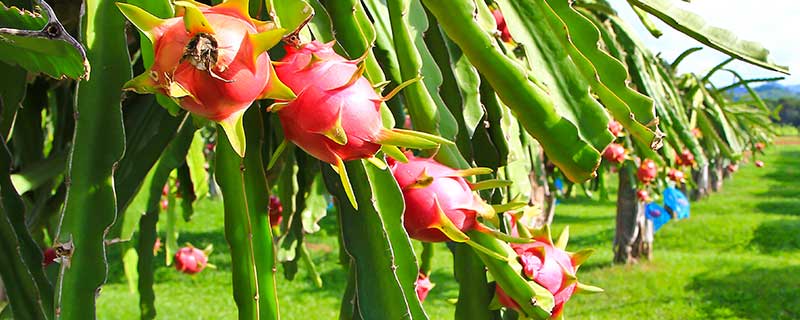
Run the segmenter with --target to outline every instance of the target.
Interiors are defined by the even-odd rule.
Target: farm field
[[[554,225],[555,236],[566,225],[570,226],[571,241],[568,248],[594,248],[598,251],[578,272],[581,281],[604,288],[606,293],[595,295],[577,295],[567,304],[565,316],[575,319],[793,319],[800,317],[800,181],[800,143],[785,138],[766,150],[765,167],[759,169],[749,163],[724,184],[724,190],[692,205],[691,219],[670,222],[655,235],[654,260],[631,266],[612,266],[611,244],[614,232],[615,203],[592,200],[582,195],[563,200],[557,209]],[[179,243],[190,242],[199,248],[212,243],[215,250],[209,260],[217,269],[208,269],[195,276],[184,275],[165,265],[163,249],[157,258],[160,265],[155,274],[156,307],[159,319],[232,319],[236,317],[236,308],[231,295],[230,260],[223,234],[222,201],[204,200],[199,205],[193,221],[181,227]],[[278,288],[281,314],[283,319],[335,319],[338,315],[339,303],[346,281],[346,273],[338,264],[338,249],[335,232],[335,217],[329,216],[322,220],[323,231],[308,237],[307,241],[324,283],[324,288],[316,288],[301,265],[294,281],[285,280],[279,267]],[[111,250],[109,280],[98,300],[99,319],[138,319],[138,295],[129,291],[122,269],[120,251],[118,247]],[[452,319],[458,287],[452,276],[452,256],[443,244],[438,244],[431,279],[436,285],[425,302],[425,308],[431,319]]]

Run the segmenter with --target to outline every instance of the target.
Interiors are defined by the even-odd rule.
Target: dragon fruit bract
[[[525,276],[543,287],[553,294],[555,305],[551,313],[551,319],[559,318],[563,310],[564,305],[575,292],[582,291],[597,292],[603,290],[598,288],[582,284],[577,281],[576,273],[580,265],[592,254],[594,250],[584,250],[574,253],[565,252],[567,232],[562,235],[564,239],[559,238],[558,242],[553,244],[548,227],[534,231],[533,242],[522,244],[511,244],[523,268],[522,270]],[[497,285],[496,292],[498,300],[502,305],[520,311],[519,305],[506,294],[501,287]]]
[[[404,214],[404,226],[410,237],[423,241],[438,242],[453,240],[454,234],[476,228],[478,224],[477,215],[488,215],[494,213],[493,209],[480,198],[472,189],[469,183],[463,177],[465,172],[450,168],[439,163],[432,159],[415,157],[408,154],[408,162],[390,161],[390,168],[402,191],[406,206]]]
[[[273,24],[251,19],[248,14],[249,0],[228,0],[216,6],[211,7],[192,1],[174,1],[179,17],[160,19],[134,6],[123,3],[116,3],[123,14],[153,42],[154,56],[153,65],[141,75],[128,82],[125,88],[141,93],[158,93],[170,97],[183,108],[199,116],[220,123],[228,135],[235,150],[241,155],[245,154],[241,125],[241,118],[244,112],[255,100],[265,98],[291,98],[295,95],[275,77],[267,51],[281,40],[284,30],[274,28]]]
[[[181,272],[192,275],[200,272],[207,266],[208,262],[206,253],[202,250],[189,246],[181,248],[177,251],[174,257],[175,269]]]

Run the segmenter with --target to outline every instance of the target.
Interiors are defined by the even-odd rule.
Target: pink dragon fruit
[[[624,147],[620,144],[612,143],[605,149],[603,154],[603,158],[612,163],[622,163],[624,160],[626,155],[626,151]]]
[[[419,300],[422,302],[425,300],[429,292],[434,286],[431,282],[429,276],[421,272],[420,272],[416,281],[415,282],[415,290]]]
[[[280,225],[283,219],[282,215],[283,209],[282,205],[279,198],[273,195],[270,196],[269,211],[269,215],[270,225],[273,227]]]
[[[180,271],[180,272],[192,275],[200,272],[205,269],[208,263],[207,253],[202,250],[190,246],[186,246],[178,250],[174,256],[174,262],[176,270]]]
[[[192,1],[175,1],[177,17],[166,19],[160,19],[135,6],[123,3],[116,3],[123,14],[153,43],[154,57],[152,66],[141,75],[128,82],[124,88],[140,93],[156,93],[170,97],[184,109],[204,118],[220,123],[235,149],[240,155],[244,154],[244,139],[241,118],[245,110],[258,98],[291,99],[295,95],[276,78],[267,51],[281,40],[285,30],[275,28],[274,24],[251,19],[248,14],[249,0],[229,0],[212,7]]]
[[[478,215],[487,216],[494,215],[494,210],[475,193],[470,185],[463,177],[474,173],[467,170],[456,170],[443,165],[432,159],[416,157],[408,153],[408,162],[390,161],[390,169],[402,190],[406,206],[404,214],[404,226],[410,237],[423,241],[438,242],[453,240],[463,237],[462,232],[476,228],[479,224],[477,220]]]
[[[381,147],[386,153],[404,160],[403,155],[397,146],[425,149],[436,148],[441,144],[451,142],[436,136],[403,129],[387,129],[383,126],[380,112],[381,104],[411,82],[404,83],[385,97],[378,96],[372,84],[361,74],[365,71],[359,60],[350,61],[339,55],[332,49],[333,43],[323,44],[316,40],[296,47],[291,44],[286,46],[287,55],[276,64],[276,74],[289,88],[298,94],[295,99],[280,100],[269,109],[278,113],[286,139],[313,156],[334,166],[340,175],[346,192],[353,206],[357,207],[344,167],[344,160],[369,159],[376,163],[374,156]]]
[[[738,164],[733,163],[728,165],[727,166],[726,168],[728,172],[733,173],[737,171],[738,169]]]
[[[594,252],[590,249],[572,253],[565,251],[568,240],[568,228],[564,231],[557,242],[553,243],[550,234],[549,227],[532,231],[534,242],[521,244],[511,244],[518,257],[524,275],[546,289],[554,295],[555,305],[551,313],[551,319],[559,318],[562,314],[564,305],[575,292],[601,292],[602,289],[577,282],[576,273],[580,265]],[[500,286],[496,286],[496,293],[498,301],[504,306],[516,310],[521,310],[519,304],[512,299]]]
[[[510,43],[513,41],[508,28],[504,17],[502,13],[499,9],[491,10],[496,22],[496,27],[500,34],[500,37],[503,42]]]
[[[642,190],[638,190],[636,194],[639,201],[644,202],[651,202],[651,199],[647,190],[641,189]]]
[[[763,161],[759,160],[755,161],[755,163],[756,167],[760,168],[764,166],[765,165]]]
[[[695,158],[691,151],[687,149],[684,149],[680,154],[676,156],[676,165],[681,166],[687,166],[692,167],[695,163]]]
[[[761,142],[757,142],[756,144],[755,142],[755,146],[756,150],[761,151],[765,148],[765,144]]]
[[[54,262],[57,257],[57,253],[55,249],[51,247],[44,249],[43,255],[42,266],[46,267],[50,265]]]
[[[684,172],[680,170],[672,168],[669,172],[668,174],[668,178],[673,181],[680,184],[684,182]]]
[[[613,120],[608,123],[608,128],[611,133],[616,137],[619,137],[622,132],[623,129],[622,124],[614,120]]]
[[[642,162],[637,172],[637,176],[639,180],[643,183],[648,184],[654,180],[655,180],[657,173],[657,167],[654,161],[650,159],[646,159],[642,161]]]

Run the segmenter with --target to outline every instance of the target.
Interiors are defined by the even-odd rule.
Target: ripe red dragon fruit
[[[668,174],[668,178],[673,181],[677,183],[683,183],[684,181],[684,172],[680,170],[672,168],[669,172]]]
[[[513,41],[508,28],[504,17],[502,13],[499,9],[493,9],[492,12],[496,22],[497,29],[500,33],[500,37],[503,42],[510,43]]]
[[[646,159],[642,161],[642,162],[637,172],[637,178],[642,182],[646,184],[650,183],[656,178],[657,172],[657,167],[654,161],[650,159]]]
[[[378,95],[373,86],[362,74],[365,69],[359,66],[360,59],[350,61],[339,55],[332,49],[333,43],[323,44],[316,40],[296,47],[291,44],[286,46],[287,55],[276,64],[276,74],[289,88],[298,94],[294,100],[280,100],[270,107],[270,111],[277,111],[286,139],[313,156],[334,166],[340,175],[346,192],[353,206],[357,207],[343,163],[350,160],[367,159],[375,160],[374,155],[381,147],[388,154],[403,160],[403,155],[397,146],[425,149],[437,148],[441,143],[453,143],[439,137],[410,130],[396,129],[386,129],[383,125],[380,112],[381,104],[411,82],[404,83],[385,97]]]
[[[604,150],[603,157],[607,160],[612,163],[621,163],[625,160],[626,151],[624,147],[620,144],[612,143]]]
[[[687,149],[684,149],[681,153],[676,156],[676,164],[679,166],[693,166],[695,163],[695,158],[691,151]]]
[[[760,160],[759,160],[755,161],[755,163],[756,167],[760,168],[764,166],[764,162]]]
[[[279,198],[273,195],[270,196],[269,211],[269,215],[270,225],[273,227],[280,225],[283,218],[282,216],[283,208]]]
[[[728,172],[733,173],[737,171],[738,169],[738,164],[736,164],[732,163],[732,164],[727,165],[726,169],[727,167]]]
[[[651,202],[651,199],[647,190],[641,189],[642,190],[638,190],[636,195],[639,200],[643,202]]]
[[[420,272],[416,281],[415,282],[415,290],[418,298],[421,302],[425,300],[429,292],[434,286],[431,282],[429,276],[421,272]]]
[[[443,165],[432,159],[416,157],[408,153],[408,162],[390,161],[390,168],[402,191],[406,206],[404,214],[404,226],[410,237],[423,241],[438,242],[453,240],[464,237],[463,232],[478,227],[477,216],[490,216],[494,214],[494,210],[475,193],[470,185],[463,177],[475,173],[469,170],[456,170]]]
[[[601,292],[602,289],[577,282],[576,273],[579,267],[595,250],[588,249],[572,253],[565,251],[568,240],[568,228],[564,231],[557,242],[553,244],[548,227],[542,229],[533,231],[533,237],[534,242],[521,244],[510,244],[518,257],[524,275],[546,289],[554,295],[555,305],[551,313],[551,319],[556,319],[560,317],[563,311],[564,305],[575,292]],[[512,299],[500,286],[496,286],[496,292],[498,300],[503,306],[516,310],[520,310],[519,304]]]
[[[244,154],[244,139],[241,118],[245,110],[257,99],[271,98],[290,99],[295,95],[279,81],[275,75],[267,51],[281,40],[286,30],[274,28],[274,24],[251,19],[248,14],[249,0],[228,0],[212,7],[193,1],[175,1],[177,17],[166,19],[160,19],[135,6],[123,3],[116,3],[123,13],[154,45],[153,65],[141,75],[128,82],[124,88],[140,93],[162,94],[171,98],[184,109],[204,118],[220,123],[235,149],[240,155]]]
[[[180,271],[180,272],[192,275],[201,272],[208,265],[207,253],[202,250],[190,246],[186,246],[177,251],[174,257],[174,262],[176,270]]]
[[[761,142],[757,142],[756,144],[755,142],[755,147],[758,151],[762,151],[765,147],[765,144]]]
[[[55,249],[50,247],[51,248],[46,248],[43,253],[43,257],[42,264],[43,267],[46,267],[52,264],[55,260],[57,256],[57,253]]]
[[[623,129],[622,124],[617,121],[613,120],[608,123],[608,128],[611,133],[616,137],[620,136],[620,133],[621,135]]]

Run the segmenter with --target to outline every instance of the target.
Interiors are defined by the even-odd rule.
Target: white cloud
[[[687,3],[677,0],[671,0],[679,6],[702,16],[712,25],[733,31],[739,38],[758,42],[770,50],[773,62],[782,65],[786,65],[798,75],[785,76],[784,84],[800,84],[800,39],[799,35],[800,1],[794,0],[697,0]],[[671,61],[687,48],[700,46],[706,48],[693,54],[683,61],[679,67],[679,72],[690,72],[703,73],[728,57],[673,29],[653,16],[650,17],[664,34],[658,39],[651,36],[642,25],[625,0],[609,0],[622,18],[630,24],[653,52],[661,52],[663,57]],[[744,62],[736,61],[728,65],[746,78],[753,78],[783,76],[782,74],[764,69]],[[716,84],[729,84],[733,76],[727,73],[719,73],[713,78]]]

